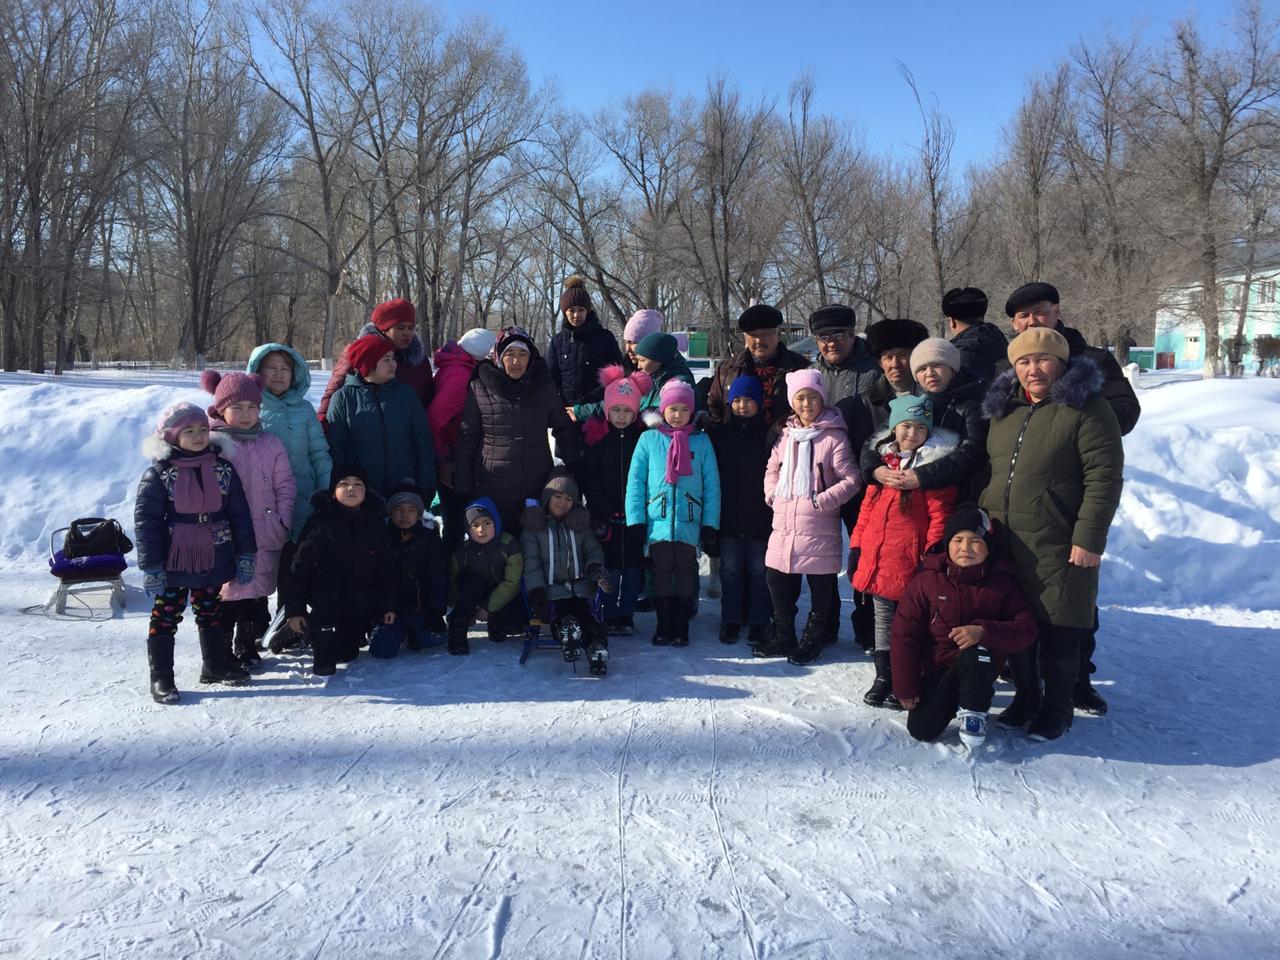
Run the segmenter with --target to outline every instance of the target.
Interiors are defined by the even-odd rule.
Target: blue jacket
[[[655,427],[642,434],[635,450],[628,475],[626,502],[626,520],[628,525],[648,524],[648,542],[682,542],[693,545],[698,543],[702,526],[718,528],[720,523],[720,486],[718,468],[711,442],[704,432],[696,431],[690,437],[693,473],[679,478],[675,485],[668,484],[665,479],[667,454],[672,440]]]
[[[314,407],[306,398],[311,382],[309,369],[303,357],[293,347],[273,342],[260,345],[253,350],[246,368],[248,372],[257,373],[266,355],[279,351],[293,360],[293,382],[280,398],[263,389],[260,418],[264,429],[279,438],[284,445],[297,487],[297,492],[290,538],[296,541],[306,521],[312,514],[311,496],[314,492],[328,489],[332,464],[328,443]]]
[[[581,326],[575,328],[565,320],[562,327],[550,340],[546,354],[546,362],[551,379],[565,406],[572,406],[601,400],[604,390],[599,381],[599,372],[605,365],[622,363],[622,353],[614,334],[604,327],[592,311]]]
[[[358,463],[368,471],[370,488],[384,498],[399,480],[412,479],[423,493],[424,502],[429,504],[434,496],[437,480],[433,441],[425,411],[417,394],[408,386],[395,380],[379,385],[372,384],[353,371],[332,399],[326,414],[328,425],[327,437],[334,464]]]

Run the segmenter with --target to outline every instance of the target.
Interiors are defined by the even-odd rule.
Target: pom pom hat
[[[261,405],[262,381],[258,374],[251,373],[233,372],[222,374],[214,370],[204,370],[200,378],[200,385],[207,392],[213,394],[214,400],[211,409],[215,414],[236,403],[246,401]]]
[[[562,314],[570,307],[582,307],[590,311],[593,307],[591,299],[586,287],[584,278],[577,275],[569,277],[564,283],[564,287],[559,302],[559,307]]]
[[[600,372],[599,379],[604,389],[602,408],[606,415],[615,406],[623,406],[638,415],[642,400],[652,387],[652,380],[645,372],[638,372],[629,377],[625,376],[625,372],[621,366],[616,364],[604,367]]]

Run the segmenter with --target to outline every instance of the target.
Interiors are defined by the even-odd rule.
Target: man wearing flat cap
[[[779,329],[783,322],[783,314],[774,307],[764,304],[757,304],[746,309],[738,319],[738,327],[743,336],[745,349],[719,364],[708,391],[707,410],[712,423],[725,423],[728,390],[734,379],[742,375],[754,376],[764,384],[764,401],[762,412],[765,423],[771,426],[775,420],[785,419],[789,412],[786,396],[785,378],[788,373],[809,367],[808,359],[782,345]]]
[[[996,367],[1005,357],[1008,341],[1004,333],[996,325],[984,321],[989,299],[983,291],[975,287],[951,288],[943,296],[941,305],[943,315],[947,318],[952,342],[960,350],[963,369],[973,374],[977,379],[988,383],[994,378]]]

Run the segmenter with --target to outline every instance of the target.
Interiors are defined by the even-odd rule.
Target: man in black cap
[[[952,343],[960,350],[963,368],[985,383],[989,383],[994,377],[997,364],[1006,358],[1008,340],[1003,332],[993,324],[984,321],[989,299],[983,291],[974,287],[948,289],[942,299],[942,312],[948,321]]]
[[[874,431],[887,426],[889,402],[901,395],[921,395],[923,391],[916,381],[910,367],[910,355],[915,346],[930,336],[922,324],[906,318],[890,318],[879,321],[868,328],[866,337],[868,351],[876,360],[882,374],[863,389],[862,397],[871,413]]]
[[[835,405],[846,398],[860,395],[881,374],[876,359],[867,348],[865,341],[855,336],[856,316],[854,309],[841,304],[832,304],[821,307],[809,316],[809,326],[818,348],[818,356],[812,367],[820,372],[830,405]]]
[[[723,423],[726,419],[726,399],[729,387],[740,374],[759,378],[764,386],[764,401],[762,413],[766,424],[772,425],[775,420],[785,419],[789,412],[786,396],[785,374],[810,366],[806,358],[788,349],[781,341],[779,328],[783,322],[783,315],[774,307],[758,303],[744,311],[738,319],[738,326],[744,337],[745,350],[720,363],[708,391],[707,410],[712,423]]]

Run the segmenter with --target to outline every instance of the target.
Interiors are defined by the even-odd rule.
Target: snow
[[[132,493],[145,462],[136,448],[160,409],[177,398],[205,402],[191,374],[67,378],[0,376],[0,551],[9,574],[0,584],[0,653],[6,674],[0,714],[0,956],[271,957],[837,957],[890,954],[959,957],[1274,956],[1280,931],[1277,707],[1280,537],[1280,381],[1199,381],[1144,375],[1143,420],[1127,440],[1126,491],[1105,562],[1098,684],[1113,706],[1107,719],[1079,716],[1066,739],[1040,746],[995,729],[980,755],[966,760],[953,727],[938,746],[912,743],[899,716],[860,703],[872,669],[847,638],[809,669],[756,659],[715,641],[716,604],[705,600],[688,650],[654,649],[643,636],[615,640],[609,677],[591,680],[544,651],[520,668],[516,648],[473,637],[473,655],[454,659],[438,649],[379,663],[363,657],[328,683],[308,676],[301,660],[278,658],[247,688],[200,687],[193,624],[178,630],[179,707],[154,706],[145,692],[145,601],[133,568],[124,619],[64,622],[18,612],[45,599],[52,582],[43,565],[49,533],[77,515],[112,514],[130,526]]]

